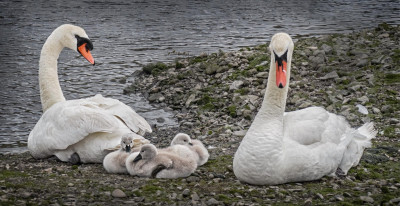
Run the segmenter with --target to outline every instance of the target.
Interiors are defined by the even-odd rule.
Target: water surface
[[[400,24],[400,4],[398,0],[387,1],[365,0],[352,1],[340,0],[326,2],[321,0],[292,1],[288,0],[272,1],[245,0],[241,1],[212,0],[206,1],[202,0],[130,1],[116,0],[110,1],[69,1],[55,0],[7,1],[0,1],[0,153],[25,151],[29,133],[41,116],[41,108],[38,84],[38,62],[41,48],[48,35],[58,26],[65,23],[72,23],[84,28],[94,43],[93,55],[97,65],[93,67],[76,53],[70,50],[65,50],[61,53],[58,66],[61,86],[67,99],[85,98],[99,93],[104,96],[118,99],[132,107],[152,124],[160,126],[176,126],[176,120],[170,112],[151,106],[140,94],[122,95],[125,84],[119,83],[118,79],[129,76],[142,65],[151,62],[160,61],[165,62],[172,61],[179,56],[170,53],[196,55],[204,52],[211,53],[221,49],[225,51],[236,50],[242,47],[265,43],[275,32],[286,31],[294,37],[319,35],[329,33],[348,32],[365,28],[371,28],[383,22],[394,24]],[[129,78],[126,85],[134,80]]]

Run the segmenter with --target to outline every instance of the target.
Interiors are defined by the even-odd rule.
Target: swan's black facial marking
[[[85,42],[86,44],[86,49],[87,51],[91,51],[93,49],[93,45],[91,41],[89,39],[82,37],[78,36],[80,35],[75,35],[75,36],[77,39],[77,48],[84,44]]]
[[[279,57],[275,52],[276,51],[273,51],[275,56],[275,62],[277,62],[278,66],[278,68],[282,68],[283,64],[283,61],[287,62],[287,56],[288,50],[286,50],[286,51],[283,55]]]

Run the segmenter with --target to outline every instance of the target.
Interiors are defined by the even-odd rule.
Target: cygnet
[[[130,154],[134,144],[132,136],[129,134],[127,134],[122,136],[120,146],[121,144],[121,148],[118,150],[110,153],[105,157],[103,161],[103,165],[107,172],[110,173],[128,173],[125,163],[127,158]]]
[[[164,151],[158,151],[154,145],[150,144],[142,145],[140,152],[132,153],[126,160],[126,167],[130,175],[136,175],[142,177],[165,178],[174,178],[187,177],[197,169],[197,165],[194,159],[188,158],[184,158],[173,153]]]
[[[184,133],[178,133],[174,138],[171,143],[171,146],[183,145],[187,147],[193,152],[194,152],[195,156],[198,166],[200,166],[204,164],[208,161],[209,155],[209,153],[205,146],[203,145],[201,141],[197,140],[192,140],[189,135],[188,135]]]

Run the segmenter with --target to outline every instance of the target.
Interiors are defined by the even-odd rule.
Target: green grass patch
[[[162,72],[163,71],[168,69],[168,66],[166,64],[159,62],[157,63],[151,63],[146,65],[142,68],[143,72],[147,74],[151,74],[156,75]]]
[[[386,74],[385,77],[384,82],[388,84],[396,84],[400,83],[400,74],[396,74],[388,73],[390,74]]]

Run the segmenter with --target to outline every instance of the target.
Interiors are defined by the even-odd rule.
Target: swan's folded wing
[[[147,132],[151,133],[152,131],[151,127],[145,119],[138,114],[130,107],[123,103],[118,100],[110,98],[105,98],[101,95],[99,94],[94,97],[88,99],[88,100],[95,102],[99,104],[98,106],[116,116],[122,121],[134,132],[138,134],[143,135]]]
[[[309,145],[321,141],[322,135],[326,128],[325,123],[329,117],[328,113],[323,108],[315,107],[311,107],[305,109],[284,113],[284,138],[289,138],[303,145]]]
[[[62,150],[67,148],[67,147],[80,141],[88,135],[92,133],[101,132],[111,133],[119,128],[119,120],[112,115],[100,109],[95,105],[88,101],[83,100],[72,100],[64,102],[61,102],[54,105],[44,113],[31,132],[28,139],[28,147],[32,152],[32,149],[46,153],[52,150]]]
[[[292,112],[285,113],[284,118],[284,138],[289,138],[296,141],[301,144],[305,145],[309,145],[315,143],[321,143],[330,142],[338,144],[342,141],[342,136],[347,132],[348,124],[343,117],[328,112],[324,109],[319,107],[311,107],[305,109],[299,110]]]

